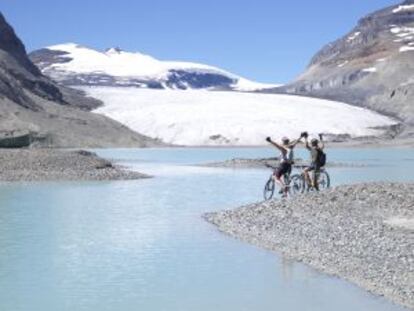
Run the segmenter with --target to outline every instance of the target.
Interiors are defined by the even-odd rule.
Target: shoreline
[[[412,138],[403,139],[387,140],[359,141],[352,141],[336,142],[326,141],[325,143],[327,148],[334,149],[341,149],[356,148],[360,149],[371,148],[397,148],[410,149],[414,148],[414,137]],[[142,149],[260,149],[273,148],[265,143],[260,145],[174,145],[156,146],[146,147]],[[109,148],[112,149],[138,149],[135,147],[119,147],[117,148]],[[304,144],[298,144],[297,148],[301,149],[305,149]],[[94,150],[105,149],[109,149],[107,148],[89,148]]]
[[[278,157],[272,157],[270,158],[234,158],[227,160],[223,161],[213,162],[198,164],[196,166],[212,168],[240,169],[275,169],[280,165],[280,161]],[[325,166],[327,168],[356,168],[367,167],[368,165],[356,163],[348,162],[327,162]],[[303,169],[309,165],[309,161],[305,161],[301,159],[295,159],[295,162],[292,167],[294,169]]]
[[[151,176],[129,170],[118,165],[115,165],[110,161],[100,157],[95,153],[83,150],[40,149],[0,149],[0,182],[28,182],[51,181],[99,181],[122,180],[133,180],[146,178],[150,178]]]
[[[407,308],[414,309],[414,211],[413,207],[414,197],[414,183],[366,183],[339,187],[322,192],[303,195],[290,200],[265,202],[244,206],[234,210],[203,214],[204,219],[217,227],[219,231],[238,239],[275,252],[292,259],[306,264],[321,272],[347,280],[377,295],[382,296]]]

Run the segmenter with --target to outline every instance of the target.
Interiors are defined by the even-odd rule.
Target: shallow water
[[[0,184],[0,310],[10,311],[81,310],[275,310],[362,310],[400,310],[404,309],[344,281],[321,274],[299,263],[287,261],[275,254],[238,241],[220,233],[200,217],[204,212],[231,208],[261,200],[262,187],[269,174],[266,170],[235,170],[195,167],[190,164],[219,161],[235,157],[258,157],[273,156],[273,150],[264,148],[243,148],[221,149],[196,148],[192,149],[152,149],[98,150],[100,154],[157,177],[148,180],[109,182],[33,183]],[[367,165],[359,168],[338,168],[329,170],[334,184],[384,179],[394,181],[413,180],[414,168],[414,149],[333,149],[328,154],[330,160],[338,162],[350,162]],[[298,155],[305,157],[305,151],[301,150]]]

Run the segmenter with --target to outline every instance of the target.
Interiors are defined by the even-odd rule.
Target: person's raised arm
[[[273,141],[270,137],[267,137],[266,140],[268,142],[278,149],[281,151],[279,152],[285,153],[287,152],[286,148]]]
[[[300,138],[304,138],[305,140],[305,145],[306,149],[311,150],[311,148],[308,141],[308,132],[302,132],[300,136]]]
[[[319,134],[320,141],[321,145],[320,143],[320,148],[322,151],[325,147],[325,144],[323,140],[323,134]]]
[[[297,144],[301,141],[302,137],[302,134],[299,138],[293,141],[289,144],[289,147],[292,148],[296,147]]]

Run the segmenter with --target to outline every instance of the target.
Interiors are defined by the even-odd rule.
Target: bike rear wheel
[[[290,191],[290,195],[293,196],[303,193],[305,189],[305,181],[302,175],[296,174],[294,175],[292,175],[290,179],[290,188],[289,186]]]
[[[271,200],[273,197],[275,189],[275,182],[272,176],[271,176],[265,185],[263,195],[264,193],[264,199],[267,200]]]

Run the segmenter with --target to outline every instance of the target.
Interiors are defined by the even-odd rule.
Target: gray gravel
[[[321,193],[313,193],[297,197],[290,200],[265,202],[242,207],[236,210],[205,214],[205,219],[216,226],[223,232],[240,239],[265,248],[279,252],[286,256],[305,263],[323,272],[344,278],[374,293],[385,297],[404,306],[414,309],[414,184],[386,183],[371,183],[337,187]]]
[[[267,165],[274,167],[279,166],[279,160],[276,156],[272,158],[236,158],[219,162],[214,162],[201,164],[197,166],[216,168],[220,168],[243,169],[258,169],[263,168],[268,169]],[[347,162],[349,163],[331,162],[327,162],[326,167],[348,167],[346,168],[355,167],[360,167],[365,166],[362,164],[355,163]],[[301,159],[296,159],[294,167],[297,168],[302,168],[307,165],[309,165],[309,161],[305,161]]]
[[[135,172],[126,170],[121,167],[114,165],[109,161],[99,157],[94,153],[82,150],[74,151],[68,151],[53,149],[2,149],[0,152],[0,181],[38,181],[77,180],[128,180],[146,178],[150,176]]]

